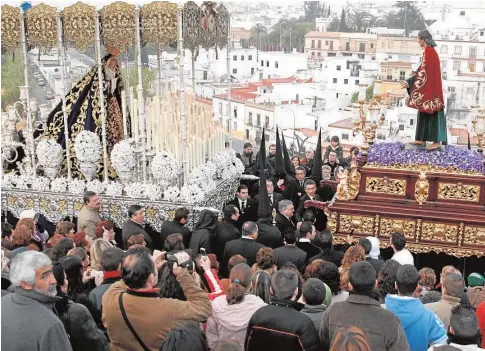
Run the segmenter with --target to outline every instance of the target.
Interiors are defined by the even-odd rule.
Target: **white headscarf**
[[[380,253],[380,242],[378,238],[372,236],[368,236],[367,239],[371,242],[372,246],[372,248],[368,256],[374,259],[379,259]]]

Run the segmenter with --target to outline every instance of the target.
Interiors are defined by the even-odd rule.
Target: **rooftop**
[[[345,118],[347,119],[343,119],[334,123],[329,124],[328,127],[330,128],[334,128],[347,129],[352,130],[354,127],[354,123],[352,122],[352,118]]]

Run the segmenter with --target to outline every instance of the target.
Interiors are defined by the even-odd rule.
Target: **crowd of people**
[[[187,208],[177,208],[173,219],[163,221],[160,233],[149,232],[144,225],[144,207],[132,205],[120,236],[115,235],[115,224],[100,217],[101,198],[90,190],[84,194],[84,204],[75,222],[60,221],[53,232],[45,231],[41,217],[32,210],[24,210],[14,228],[7,222],[2,222],[2,347],[6,350],[124,350],[185,350],[190,351],[221,350],[397,350],[477,350],[485,347],[485,279],[479,271],[465,277],[454,266],[444,266],[438,276],[432,268],[416,269],[413,255],[407,250],[405,235],[395,232],[389,241],[395,255],[385,262],[380,253],[381,243],[377,237],[348,238],[345,245],[334,245],[333,233],[325,229],[326,216],[323,208],[306,206],[308,200],[332,199],[336,189],[325,181],[338,176],[338,169],[330,167],[338,157],[338,165],[346,162],[338,152],[338,145],[330,144],[327,165],[307,159],[304,166],[294,165],[295,174],[260,179],[256,196],[253,187],[243,184],[238,187],[235,198],[223,206],[221,219],[209,209],[201,210],[192,228],[188,227],[191,214]],[[282,165],[275,159],[275,171]],[[315,165],[322,168],[322,174],[315,170]],[[315,158],[325,159],[316,152]]]

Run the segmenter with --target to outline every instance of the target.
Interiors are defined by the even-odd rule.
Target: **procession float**
[[[12,54],[20,49],[23,55],[24,86],[20,86],[20,100],[2,112],[2,191],[1,202],[3,214],[16,217],[25,209],[33,209],[52,223],[68,218],[74,219],[83,205],[83,193],[87,190],[95,191],[101,198],[101,217],[112,220],[119,229],[127,218],[127,210],[132,203],[144,206],[146,221],[154,230],[160,230],[162,221],[173,217],[176,208],[186,206],[191,212],[189,227],[196,222],[199,209],[210,208],[217,212],[234,193],[244,170],[242,163],[225,143],[225,135],[231,132],[231,120],[227,131],[213,118],[212,107],[195,96],[193,89],[186,89],[184,79],[184,57],[186,50],[190,50],[193,63],[201,49],[227,50],[227,61],[229,74],[229,14],[224,5],[213,2],[176,4],[165,2],[154,2],[141,7],[118,1],[99,9],[80,2],[61,10],[45,4],[33,6],[25,2],[20,8],[2,5],[2,53]],[[57,48],[62,93],[58,97],[58,104],[52,109],[30,98],[29,76],[31,67],[37,65],[37,55]],[[72,83],[66,59],[69,47],[82,52],[94,47],[96,64],[81,80]],[[151,98],[143,95],[141,50],[144,45],[155,47],[158,54],[158,78],[152,87],[155,92]],[[167,83],[161,63],[162,50],[177,46],[176,64],[180,77]],[[122,81],[122,73],[129,77],[128,51],[134,48],[136,53],[137,86],[129,86],[129,79]]]

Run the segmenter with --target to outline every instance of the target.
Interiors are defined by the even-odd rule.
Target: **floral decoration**
[[[176,202],[180,195],[180,190],[178,187],[174,186],[169,186],[164,192],[164,200],[171,202]]]
[[[32,183],[32,189],[38,191],[49,191],[50,187],[50,179],[46,177],[37,177]]]
[[[78,161],[81,162],[97,163],[101,157],[101,144],[98,136],[94,133],[89,131],[83,130],[76,137],[74,143],[74,147]]]
[[[51,191],[53,192],[62,193],[67,191],[68,183],[67,178],[63,177],[60,177],[56,178],[51,181]]]
[[[176,180],[182,169],[180,163],[176,160],[174,156],[165,151],[161,151],[156,154],[152,161],[150,166],[150,170],[156,180],[169,182]]]
[[[58,167],[62,162],[64,154],[62,147],[58,144],[56,140],[52,139],[45,139],[47,140],[42,140],[38,143],[37,147],[37,151],[36,151],[38,159],[38,163],[44,167]]]
[[[180,190],[180,200],[184,201],[190,204],[194,204],[202,202],[204,200],[205,194],[203,190],[196,184],[193,184],[189,185],[184,185]]]
[[[129,139],[123,140],[114,145],[113,149],[110,156],[112,166],[118,173],[123,172],[132,172],[136,165],[135,150],[132,145],[133,143],[133,139]]]
[[[15,173],[11,172],[12,173],[7,173],[3,175],[3,178],[1,184],[2,188],[11,189],[15,188],[15,185],[18,177]]]
[[[68,186],[69,192],[73,194],[83,194],[86,188],[86,181],[83,179],[73,179],[69,182]]]
[[[428,165],[434,168],[438,171],[456,171],[464,173],[479,174],[485,174],[485,168],[483,164],[483,156],[477,152],[466,149],[448,145],[440,150],[430,151],[413,149],[405,150],[405,144],[400,142],[392,142],[390,143],[380,143],[372,145],[368,152],[367,161],[367,165],[374,166],[392,166],[396,167],[414,165]]]
[[[92,191],[98,194],[104,193],[105,189],[105,184],[101,182],[101,181],[97,179],[94,179],[86,183],[86,190],[88,191]]]
[[[15,178],[15,188],[23,190],[25,190],[29,188],[29,184],[31,184],[31,176],[27,174],[23,174]]]
[[[145,187],[143,183],[141,182],[134,182],[124,187],[124,191],[127,196],[133,198],[144,198],[145,196]]]
[[[106,185],[106,189],[105,191],[106,195],[114,197],[122,196],[123,192],[123,184],[122,184],[118,182],[111,182]]]
[[[155,184],[145,184],[145,190],[144,188],[145,197],[149,198],[152,201],[160,200],[162,198],[163,194],[162,188],[159,185]]]

